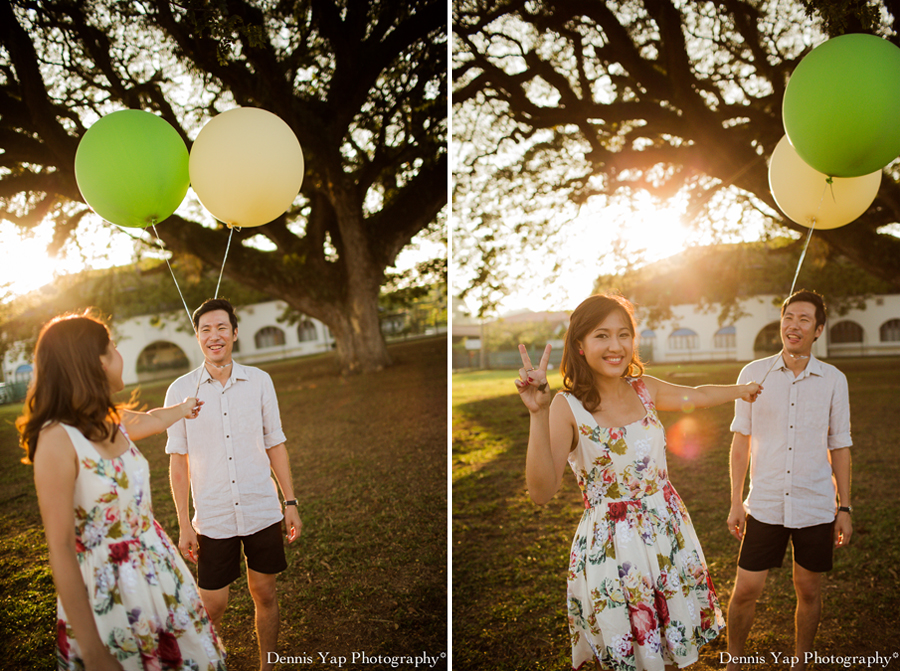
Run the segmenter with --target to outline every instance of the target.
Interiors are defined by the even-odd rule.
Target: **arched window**
[[[29,383],[33,374],[33,366],[29,364],[22,364],[15,369],[14,376],[15,382],[20,383]]]
[[[699,348],[699,337],[697,333],[690,329],[686,328],[679,328],[671,333],[668,339],[669,345],[669,349],[674,350],[690,350]]]
[[[736,348],[736,328],[732,325],[720,328],[714,336],[714,347],[717,349],[732,349]]]
[[[189,361],[182,349],[173,343],[164,341],[156,341],[145,347],[139,355],[136,364],[137,373],[148,373],[164,371],[176,371],[189,367]]]
[[[298,324],[298,338],[300,342],[309,342],[317,340],[317,333],[315,324],[310,318],[305,318]]]
[[[832,344],[863,343],[863,329],[858,323],[848,320],[839,322],[832,327],[830,333]]]
[[[646,362],[652,361],[654,357],[655,344],[656,340],[656,335],[654,331],[650,329],[646,329],[641,332],[638,342],[640,349],[640,357]]]
[[[782,348],[781,333],[780,322],[772,322],[765,327],[758,333],[754,343],[754,351],[764,354],[774,354],[780,352]]]
[[[895,342],[900,341],[900,319],[891,319],[880,326],[880,342]]]
[[[283,330],[274,326],[269,326],[261,329],[254,335],[255,344],[257,349],[263,349],[285,345],[285,335]]]

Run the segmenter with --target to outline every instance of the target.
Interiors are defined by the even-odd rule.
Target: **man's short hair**
[[[781,316],[783,317],[786,308],[793,303],[798,302],[807,302],[815,305],[816,324],[816,328],[826,323],[827,316],[827,312],[824,299],[821,295],[814,291],[806,290],[800,290],[791,295],[783,302],[781,310]]]
[[[225,299],[207,299],[193,312],[192,319],[195,330],[199,327],[199,320],[202,315],[215,310],[223,310],[227,312],[232,328],[236,331],[238,327],[238,321],[233,306]]]

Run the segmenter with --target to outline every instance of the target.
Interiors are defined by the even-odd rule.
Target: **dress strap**
[[[91,444],[78,429],[70,425],[60,422],[59,425],[63,427],[70,439],[78,457],[79,461],[86,456],[93,457],[96,452]]]
[[[656,408],[649,390],[641,377],[634,378],[630,377],[625,378],[636,392],[647,411],[655,411]]]
[[[584,407],[580,400],[570,392],[562,391],[560,393],[565,397],[576,420],[576,422],[581,423],[588,421],[588,418],[593,419]]]

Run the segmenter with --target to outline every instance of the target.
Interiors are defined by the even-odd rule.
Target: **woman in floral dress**
[[[35,350],[33,379],[18,426],[28,462],[33,463],[35,483],[48,546],[50,563],[58,596],[57,659],[59,669],[117,670],[128,669],[224,671],[224,652],[201,601],[193,577],[152,514],[148,464],[131,440],[159,433],[179,419],[195,417],[200,408],[196,399],[142,413],[114,405],[111,394],[123,390],[123,361],[104,324],[88,316],[57,317],[43,327]]]
[[[583,495],[585,509],[572,545],[568,573],[567,606],[574,670],[593,660],[602,668],[622,671],[675,669],[687,666],[697,660],[699,647],[716,637],[724,621],[700,546],[684,504],[667,478],[664,431],[656,412],[715,406],[740,398],[752,402],[762,389],[756,382],[745,385],[682,387],[645,375],[634,343],[636,330],[631,303],[618,296],[596,295],[587,299],[572,313],[560,368],[565,388],[551,400],[546,374],[551,349],[548,345],[537,368],[533,367],[523,345],[519,347],[524,365],[515,384],[530,414],[530,432],[526,462],[526,478],[530,495],[537,504],[544,505],[559,490],[567,462],[572,467]]]

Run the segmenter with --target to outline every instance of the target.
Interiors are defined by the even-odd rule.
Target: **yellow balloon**
[[[230,226],[253,227],[271,222],[286,211],[299,193],[304,174],[304,160],[300,145],[292,129],[275,114],[259,108],[239,107],[217,115],[202,128],[190,151],[189,166],[191,186],[202,204],[214,217]]]
[[[846,178],[833,178],[832,183],[828,183],[828,176],[807,165],[789,142],[788,137],[784,135],[774,150],[769,167],[769,185],[776,202],[787,217],[799,224],[817,229],[834,229],[850,223],[863,214],[875,199],[880,185],[882,169],[863,176]]]

